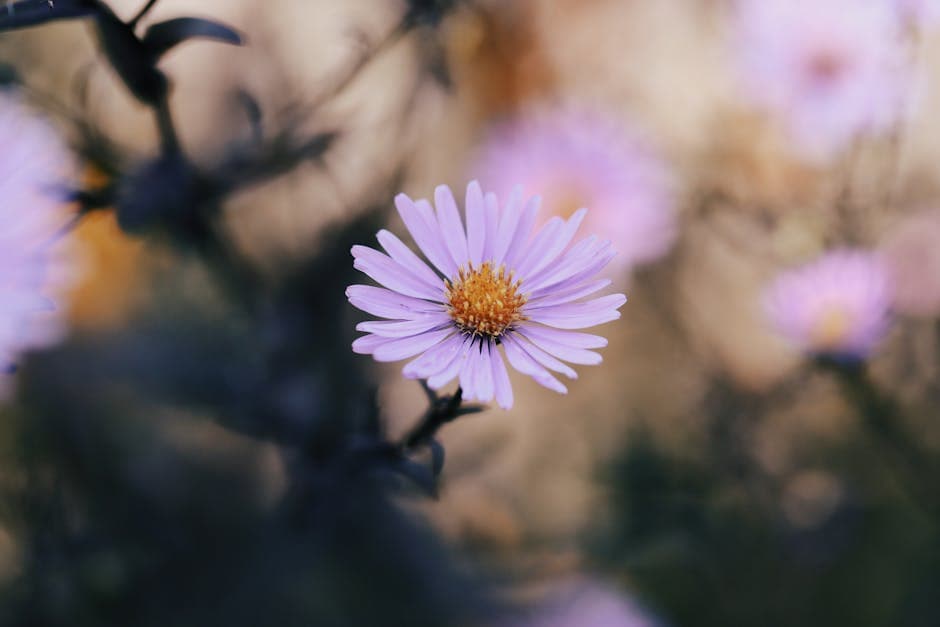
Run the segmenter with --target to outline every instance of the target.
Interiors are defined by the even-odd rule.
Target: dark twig
[[[137,24],[153,7],[159,0],[149,0],[132,19],[127,23],[131,28],[135,28]]]
[[[402,38],[410,29],[412,25],[411,21],[407,16],[401,20],[376,43],[368,50],[359,56],[342,75],[337,78],[312,100],[311,106],[315,108],[327,102],[332,100],[346,89],[369,63]]]
[[[399,448],[404,451],[415,449],[430,444],[441,427],[461,416],[482,411],[486,408],[481,405],[462,405],[462,388],[458,387],[454,395],[439,397],[422,379],[421,384],[429,398],[430,406],[418,425],[401,440]]]

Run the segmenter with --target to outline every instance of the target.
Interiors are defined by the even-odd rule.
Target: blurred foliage
[[[644,429],[634,432],[621,456],[604,474],[612,490],[612,518],[592,548],[603,566],[621,574],[662,615],[680,625],[917,625],[935,625],[940,613],[940,511],[934,485],[937,463],[935,454],[926,459],[919,475],[908,475],[908,463],[924,451],[885,449],[886,436],[860,420],[860,428],[839,441],[804,445],[800,466],[781,476],[767,472],[755,457],[749,437],[767,409],[767,398],[738,390],[727,382],[716,381],[702,410],[709,416],[708,434],[694,451],[665,447]],[[891,420],[870,381],[858,378],[858,365],[844,364],[834,367],[848,385],[867,388],[856,395],[860,412]],[[903,466],[896,463],[898,451],[904,454]]]
[[[208,273],[176,265],[166,272],[155,298],[126,329],[76,337],[58,348],[30,357],[21,369],[19,398],[3,421],[4,521],[19,543],[22,573],[3,590],[0,617],[8,625],[122,624],[461,625],[484,608],[480,583],[463,572],[425,524],[399,508],[394,497],[408,487],[382,457],[369,456],[367,443],[382,441],[368,374],[348,349],[351,325],[341,299],[324,298],[352,281],[347,247],[374,229],[375,213],[357,224],[326,236],[318,258],[286,280],[251,313],[232,303]],[[186,441],[211,427],[210,420],[249,438],[208,431],[216,445],[186,445]],[[259,465],[265,441],[280,447],[284,466]],[[272,474],[285,482],[273,502],[266,486]]]
[[[429,626],[477,624],[494,609],[490,595],[467,559],[454,554],[406,501],[434,492],[443,454],[430,429],[458,415],[460,397],[440,399],[417,428],[420,438],[401,445],[388,441],[379,421],[371,366],[349,350],[355,321],[342,293],[356,278],[348,257],[351,244],[368,239],[386,221],[385,209],[350,205],[350,219],[325,231],[304,261],[284,261],[277,276],[264,276],[231,241],[220,214],[233,194],[319,161],[332,148],[335,131],[304,135],[292,122],[270,135],[260,127],[261,107],[247,92],[237,95],[252,125],[252,141],[234,140],[216,163],[197,166],[182,152],[167,99],[171,82],[156,65],[163,52],[194,36],[241,44],[240,34],[218,22],[182,17],[152,25],[139,35],[138,23],[156,3],[150,1],[127,23],[97,0],[49,3],[24,0],[0,15],[0,28],[16,28],[75,18],[93,18],[100,47],[129,92],[152,111],[160,139],[159,152],[135,163],[100,129],[73,113],[79,153],[96,174],[71,193],[81,212],[114,210],[121,229],[149,241],[147,250],[159,258],[146,299],[123,326],[76,332],[60,346],[25,357],[17,375],[17,395],[0,420],[2,520],[13,547],[4,558],[12,569],[0,590],[0,625],[374,625]],[[406,9],[395,35],[438,23],[450,3],[418,3]],[[368,55],[326,96],[335,97],[381,48]],[[397,175],[366,195],[389,199],[397,188]],[[427,446],[433,448],[433,466],[409,457]]]

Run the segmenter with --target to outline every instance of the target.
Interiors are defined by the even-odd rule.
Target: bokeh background
[[[843,0],[810,17],[767,51],[752,42],[745,0],[351,0],[159,0],[140,24],[193,15],[226,24],[243,37],[243,46],[193,39],[168,52],[158,65],[172,83],[169,107],[184,160],[169,159],[152,111],[113,68],[127,50],[108,51],[91,18],[63,19],[0,33],[0,56],[10,85],[56,125],[76,155],[73,202],[76,277],[59,304],[69,330],[59,342],[20,357],[0,419],[2,514],[0,541],[0,620],[9,625],[598,625],[940,625],[940,501],[938,497],[940,250],[940,25],[934,5],[870,0],[892,6],[892,24],[867,32]],[[369,244],[381,226],[404,234],[391,200],[400,191],[425,199],[443,182],[459,193],[472,179],[497,189],[508,170],[561,215],[585,203],[629,260],[606,270],[628,297],[621,319],[605,326],[604,364],[582,368],[564,397],[513,374],[516,406],[460,417],[438,434],[447,456],[440,476],[428,476],[426,460],[383,458],[374,443],[397,440],[419,420],[429,401],[418,384],[348,348],[361,315],[345,302],[344,286],[363,280],[351,269],[350,244]],[[891,282],[890,325],[864,350],[841,352],[813,336],[801,344],[776,327],[762,296],[780,273],[843,247],[862,249],[883,264]],[[829,117],[797,129],[803,87],[775,100],[775,87],[801,81],[772,62],[791,46],[805,52],[815,81],[864,65],[881,53],[891,66]],[[886,94],[892,97],[886,121],[861,120],[842,135],[830,130]],[[132,19],[141,2],[107,2],[120,20]],[[545,145],[517,148],[531,128]]]

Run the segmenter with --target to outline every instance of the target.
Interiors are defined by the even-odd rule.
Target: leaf
[[[411,481],[431,497],[437,499],[437,486],[436,477],[429,468],[421,464],[406,458],[402,458],[392,468],[397,472]]]
[[[443,468],[445,460],[445,450],[443,446],[439,441],[432,439],[429,443],[431,454],[431,466],[432,472],[435,477],[439,476]]]
[[[81,0],[60,0],[54,3],[47,0],[20,0],[22,1],[0,5],[0,30],[9,30],[37,25],[54,20],[89,16],[95,13],[96,9],[93,3]]]
[[[185,17],[168,20],[155,24],[148,28],[142,40],[146,48],[156,57],[161,56],[177,45],[189,39],[196,38],[210,39],[236,45],[241,45],[243,41],[241,36],[234,30],[224,25],[212,21],[199,18]]]

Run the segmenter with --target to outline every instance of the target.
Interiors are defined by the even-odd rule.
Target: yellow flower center
[[[461,267],[456,278],[445,282],[445,293],[448,303],[448,312],[459,328],[465,333],[498,338],[514,323],[524,319],[521,310],[527,299],[519,290],[520,281],[513,281],[513,275],[502,266],[495,271],[491,262],[484,262],[479,268],[475,268],[470,264],[468,269]]]
[[[844,309],[838,307],[831,307],[822,314],[812,329],[811,339],[812,345],[818,349],[839,349],[845,341],[851,328],[852,318]]]

